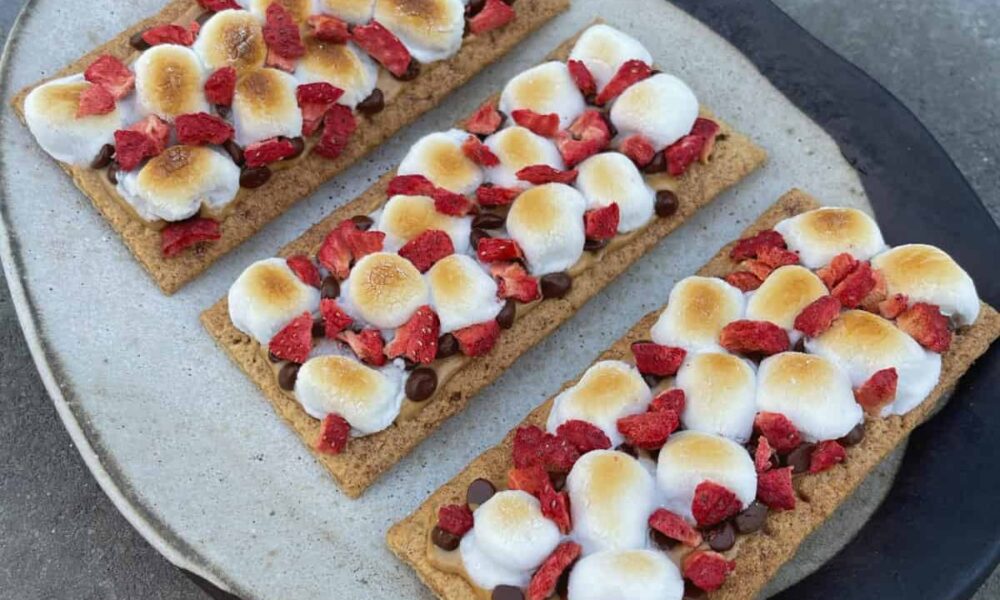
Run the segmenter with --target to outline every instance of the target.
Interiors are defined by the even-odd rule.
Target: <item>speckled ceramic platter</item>
[[[174,297],[162,297],[89,204],[44,156],[8,110],[0,122],[1,191],[0,254],[23,329],[42,377],[63,422],[100,484],[131,523],[172,562],[247,600],[343,598],[423,598],[429,595],[410,571],[394,559],[383,544],[385,530],[587,364],[641,315],[663,302],[673,282],[691,272],[783,192],[796,184],[832,203],[870,208],[862,182],[832,138],[756,70],[777,64],[782,72],[767,72],[780,86],[806,66],[794,52],[753,65],[737,48],[673,5],[654,0],[574,0],[573,8],[389,143],[276,221]],[[466,114],[516,72],[530,65],[597,15],[640,38],[665,69],[683,77],[707,104],[769,151],[770,164],[701,212],[580,311],[568,324],[517,362],[512,369],[355,502],[343,496],[255,389],[214,345],[197,321],[198,312],[219,298],[246,263],[273,252],[332,209],[355,196],[395,163],[418,136],[449,126],[456,114]],[[14,90],[43,76],[157,8],[158,0],[33,0],[11,34],[3,71],[4,104]],[[897,462],[889,461],[831,524],[815,536],[775,585],[788,585],[828,559],[867,519],[890,486]],[[766,25],[746,3],[704,1],[687,3],[752,57],[773,47],[774,32],[758,40],[754,33]],[[950,240],[888,226],[889,241],[928,240],[955,251],[963,227],[955,223]],[[894,156],[853,147],[871,174]],[[886,189],[866,179],[885,227]],[[975,384],[997,371],[995,352],[969,378]],[[802,89],[792,85],[786,91],[808,111]],[[997,305],[996,286],[980,290],[985,299]],[[961,401],[944,410],[961,410]],[[956,256],[968,266],[964,250]]]

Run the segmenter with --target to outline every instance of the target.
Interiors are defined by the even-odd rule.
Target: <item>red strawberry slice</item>
[[[742,239],[735,243],[729,254],[730,258],[735,261],[741,261],[748,259],[757,258],[761,250],[768,247],[777,247],[783,249],[787,247],[785,242],[781,234],[773,230],[765,230],[753,236]]]
[[[161,252],[164,257],[169,258],[176,256],[186,249],[202,242],[213,241],[221,238],[221,233],[219,223],[212,219],[197,217],[193,217],[186,220],[167,224],[161,231]]]
[[[609,82],[600,92],[595,99],[595,104],[602,106],[617,97],[629,87],[635,83],[649,77],[652,73],[652,69],[649,65],[642,61],[633,59],[624,62]]]
[[[206,99],[210,104],[225,106],[231,106],[234,95],[237,77],[237,73],[234,67],[226,66],[228,67],[222,67],[213,72],[207,79],[204,87]]]
[[[316,450],[321,453],[334,455],[339,454],[344,451],[349,440],[351,426],[344,418],[335,413],[329,413],[323,420],[321,424],[320,435],[315,446]]]
[[[790,452],[799,446],[802,442],[801,436],[794,424],[783,414],[770,412],[761,412],[756,415],[754,422],[755,426],[777,452],[784,454]]]
[[[949,349],[952,337],[952,333],[948,325],[948,320],[940,311],[938,306],[922,302],[918,302],[897,316],[896,325],[926,348],[934,352],[943,353]]]
[[[403,76],[408,70],[412,58],[409,52],[400,40],[381,24],[373,20],[366,25],[353,27],[352,34],[352,40],[375,60],[397,77]]]
[[[846,461],[846,451],[844,447],[836,441],[832,440],[827,440],[819,442],[813,450],[810,459],[809,473],[818,473],[827,470],[839,463]]]
[[[205,144],[221,145],[234,136],[234,127],[219,117],[203,112],[193,114],[179,115],[175,120],[178,141],[182,144],[200,145]]]
[[[636,366],[640,373],[665,377],[675,375],[686,355],[686,351],[681,348],[661,345],[650,342],[636,342],[631,345],[631,350],[635,359]]]
[[[333,104],[326,113],[323,131],[320,141],[314,149],[317,154],[331,160],[338,158],[346,147],[357,128],[357,122],[353,113],[349,107],[339,104]]]
[[[646,167],[654,158],[656,151],[651,141],[647,138],[639,134],[634,134],[624,138],[620,143],[619,147],[619,151],[627,156],[640,169]]]
[[[592,240],[608,240],[616,236],[620,218],[620,209],[617,203],[613,203],[605,207],[588,211],[584,214],[585,232],[586,238]]]
[[[494,319],[486,322],[472,325],[452,332],[459,344],[460,351],[467,356],[473,357],[485,355],[493,348],[500,334],[500,327]]]
[[[511,204],[522,191],[514,188],[508,188],[492,185],[484,184],[476,190],[476,197],[479,205],[485,207],[492,207],[507,206]]]
[[[601,429],[586,421],[573,419],[565,422],[558,426],[556,433],[557,437],[563,438],[571,444],[581,455],[594,450],[607,449],[611,447],[611,441]]]
[[[493,103],[489,101],[479,107],[466,123],[465,130],[475,135],[487,136],[497,131],[503,123],[504,118]]]
[[[445,232],[438,230],[427,230],[410,240],[398,251],[399,255],[408,260],[422,273],[427,272],[437,261],[454,253],[454,247],[451,239]]]
[[[286,60],[292,60],[304,56],[305,48],[301,40],[300,31],[291,14],[280,2],[272,2],[268,7],[265,13],[265,22],[263,26],[263,37],[269,52]]]
[[[347,23],[332,16],[320,14],[313,14],[308,17],[307,24],[311,28],[313,37],[322,41],[338,44],[343,44],[350,40],[351,36],[350,30]]]
[[[692,513],[699,527],[710,527],[716,525],[737,514],[742,510],[742,504],[736,494],[727,488],[714,482],[706,480],[702,482],[696,487],[692,503]]]
[[[597,84],[592,74],[583,61],[571,59],[567,61],[567,65],[570,75],[580,91],[586,99],[597,94]]]
[[[344,90],[325,82],[319,82],[299,85],[296,92],[297,102],[302,113],[303,120],[302,135],[309,136],[316,132],[322,123],[324,118],[329,110],[343,94]]]
[[[669,411],[660,411],[637,414],[621,418],[617,420],[617,429],[633,447],[651,450],[661,448],[666,442],[672,432],[676,430],[679,425],[679,417],[676,413]]]
[[[500,164],[499,158],[475,135],[470,134],[463,143],[461,147],[464,155],[477,164],[487,167],[495,166]]]
[[[118,59],[110,55],[102,55],[87,68],[84,73],[85,80],[108,91],[116,100],[120,100],[129,94],[134,89],[135,77],[125,64]]]
[[[556,113],[541,114],[529,109],[517,109],[512,111],[511,116],[515,123],[543,137],[554,137],[559,130],[559,117]]]
[[[522,265],[514,262],[508,263],[497,263],[490,266],[491,275],[498,280],[498,297],[506,299],[514,299],[522,303],[531,302],[541,297],[540,287],[537,278],[530,276]]]
[[[387,361],[386,357],[383,351],[384,347],[384,341],[379,331],[375,329],[364,329],[359,333],[349,330],[342,331],[337,337],[337,339],[348,344],[360,360],[374,366],[383,366]]]
[[[727,559],[720,553],[708,550],[698,550],[687,555],[682,562],[682,575],[700,589],[709,592],[719,589],[724,584],[729,573],[735,570],[735,562]]]
[[[250,144],[244,151],[244,155],[247,166],[253,168],[264,166],[274,163],[294,155],[298,151],[289,139],[275,137]]]
[[[472,34],[481,34],[501,27],[514,20],[516,16],[514,8],[501,0],[487,0],[481,10],[474,16],[468,20],[469,30]]]
[[[402,326],[396,329],[395,338],[385,347],[385,353],[390,359],[404,356],[414,362],[424,364],[429,364],[434,361],[437,351],[440,332],[440,322],[437,315],[430,306],[424,305],[417,309],[413,316]]]
[[[320,310],[324,323],[324,334],[327,339],[337,339],[337,336],[351,325],[352,319],[338,304],[333,298],[323,298],[320,302]]]
[[[191,46],[195,38],[195,31],[176,24],[162,24],[150,28],[143,32],[141,37],[145,42],[151,46],[163,44],[176,44],[184,46]]]
[[[648,523],[651,528],[659,532],[669,538],[680,542],[689,547],[694,548],[698,546],[702,543],[703,539],[700,533],[690,525],[680,516],[664,508],[658,508],[649,518]]]
[[[91,116],[108,114],[115,110],[116,105],[114,95],[102,86],[96,85],[91,85],[83,90],[79,96],[77,110],[75,115],[77,119]]]
[[[309,312],[304,312],[287,324],[269,341],[268,348],[271,354],[281,359],[303,364],[308,358],[312,347],[312,334],[313,318]]]
[[[484,238],[479,241],[476,249],[479,260],[485,263],[505,262],[516,260],[520,260],[524,258],[523,252],[515,240],[503,238]]]
[[[521,169],[516,173],[517,179],[536,185],[542,185],[548,183],[554,183],[572,184],[577,178],[578,172],[574,169],[563,171],[559,170],[547,165],[532,165]]]
[[[855,398],[858,403],[869,415],[878,416],[883,408],[894,401],[896,396],[898,383],[898,374],[896,368],[888,368],[877,371],[863,383],[861,387],[854,391]]]
[[[321,284],[321,279],[319,270],[313,262],[308,256],[302,254],[298,254],[287,257],[285,262],[288,266],[302,282],[314,287],[319,288]]]

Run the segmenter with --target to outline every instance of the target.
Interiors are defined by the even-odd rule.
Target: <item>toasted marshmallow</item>
[[[539,501],[533,496],[521,490],[507,490],[496,493],[474,511],[474,528],[463,537],[459,550],[465,571],[476,585],[488,590],[502,584],[526,587],[533,572],[556,547],[560,540],[560,533],[556,524],[542,514]]]
[[[585,240],[583,217],[586,207],[586,201],[577,190],[564,184],[550,183],[531,188],[521,193],[511,205],[506,222],[508,232],[524,252],[530,271],[537,276],[566,270],[576,263],[582,254]]]
[[[124,126],[122,113],[117,107],[109,113],[102,115],[93,115],[81,118],[76,117],[80,96],[91,84],[85,81],[82,75],[74,75],[49,82],[37,87],[27,95],[24,105],[25,119],[31,132],[43,150],[58,161],[75,165],[89,165],[104,145],[114,143],[114,132]]]
[[[313,13],[331,15],[351,24],[359,25],[367,23],[372,17],[374,10],[375,0],[313,0]]]
[[[570,572],[568,591],[568,600],[681,600],[684,594],[684,581],[678,568],[665,553],[647,549],[618,551],[610,550],[587,555],[578,561]]]
[[[483,182],[483,173],[477,164],[468,158],[462,150],[462,143],[471,135],[456,128],[448,131],[432,133],[423,137],[411,147],[401,162],[397,171],[398,175],[423,175],[437,186],[459,194],[471,194]]]
[[[603,24],[597,24],[589,28],[580,35],[569,56],[570,60],[580,60],[585,64],[596,81],[598,89],[603,88],[623,64],[630,60],[640,60],[652,66],[653,59],[647,49],[634,38],[610,26]]]
[[[345,301],[345,311],[380,329],[391,329],[405,324],[417,309],[429,302],[429,290],[424,278],[411,262],[394,253],[378,252],[365,256],[357,262],[342,285],[341,296]]]
[[[635,459],[627,454],[610,450],[598,450],[586,453],[575,463],[566,480],[572,514],[573,536],[581,545],[585,554],[605,550],[622,550],[644,547],[647,541],[648,527],[647,521],[655,506],[655,485],[651,473]]]
[[[148,221],[164,220],[169,221],[179,221],[195,215],[203,205],[211,210],[222,208],[234,199],[239,191],[240,170],[230,158],[208,147],[198,146],[175,145],[167,148],[164,152],[150,160],[139,170],[119,175],[118,191],[140,217]]]
[[[514,110],[527,109],[543,115],[554,113],[558,115],[561,130],[566,128],[586,110],[586,102],[571,76],[565,63],[557,61],[550,61],[526,70],[511,79],[502,91],[499,103],[499,110],[510,116]]]
[[[816,338],[806,338],[806,351],[827,358],[848,374],[854,388],[860,387],[871,375],[880,370],[892,367],[896,368],[898,376],[897,391],[895,401],[883,409],[882,416],[893,414],[905,414],[924,400],[937,383],[941,368],[941,356],[922,347],[908,335],[886,320],[869,312],[857,310],[843,312],[829,329]]]
[[[463,0],[375,0],[374,19],[396,35],[414,58],[421,63],[429,63],[447,58],[455,54],[461,45],[465,27],[464,4]]]
[[[357,360],[346,356],[327,355],[311,358],[306,361],[299,370],[294,387],[295,395],[305,412],[319,420],[332,413],[340,415],[360,434],[367,435],[387,428],[399,413],[403,397],[404,370],[393,364],[378,370],[368,367]]]
[[[684,391],[686,400],[681,420],[687,429],[720,435],[742,443],[748,440],[752,432],[755,413],[756,380],[754,370],[747,361],[735,355],[712,352],[705,352],[688,356],[677,373],[676,385]]]
[[[205,73],[199,58],[192,49],[179,45],[165,44],[152,47],[141,54],[134,64],[136,92],[136,100],[141,114],[153,114],[170,121],[175,117],[184,114],[208,111],[209,106],[204,94]]]
[[[765,358],[759,365],[757,376],[757,411],[780,413],[787,417],[802,434],[807,441],[818,441],[842,438],[863,420],[863,411],[855,401],[849,376],[830,361],[820,356],[794,352],[785,352]]]
[[[308,35],[303,41],[307,53],[299,60],[295,73],[296,79],[303,84],[322,82],[328,83],[344,91],[343,95],[339,98],[338,103],[353,108],[372,93],[376,86],[378,74],[378,66],[374,60],[352,43],[338,44],[322,41]]]
[[[587,370],[576,384],[557,395],[548,417],[547,430],[554,434],[560,424],[570,420],[584,420],[598,427],[609,437],[614,447],[625,439],[617,430],[617,420],[622,417],[645,412],[651,399],[651,392],[636,368],[622,361],[608,360],[595,363]]]
[[[291,138],[301,136],[302,130],[302,115],[296,97],[298,83],[292,75],[276,69],[264,68],[247,73],[238,81],[235,92],[232,110],[235,133],[235,141],[242,146],[274,137],[283,136]]]
[[[606,207],[613,203],[618,204],[620,213],[618,232],[623,233],[631,231],[644,225],[653,217],[655,198],[655,192],[649,187],[631,159],[617,152],[606,152],[590,157],[577,166],[578,174],[575,186],[586,198],[588,210]]]
[[[269,6],[274,3],[278,3],[284,7],[289,13],[294,21],[299,24],[303,24],[311,13],[312,7],[312,0],[240,0],[241,4],[247,5],[251,13],[263,20],[266,16],[266,12]]]
[[[881,270],[886,280],[888,294],[905,294],[911,303],[924,302],[937,305],[944,314],[951,317],[959,325],[966,325],[976,322],[980,308],[980,302],[973,280],[946,252],[933,246],[921,244],[909,244],[893,248],[875,257],[872,261],[873,268]]]
[[[802,265],[811,269],[817,269],[827,264],[837,255],[845,252],[849,253],[859,260],[867,260],[887,247],[878,226],[872,218],[858,209],[837,207],[825,207],[806,212],[783,220],[773,228],[783,236],[789,249],[799,254]]]
[[[207,69],[214,70],[222,67],[231,66],[241,73],[252,71],[264,65],[267,53],[267,47],[263,36],[261,20],[244,10],[223,10],[210,17],[202,26],[192,47]]]
[[[436,210],[433,199],[427,196],[416,196],[398,195],[390,198],[379,215],[377,229],[385,233],[384,248],[395,252],[411,239],[428,230],[441,230],[449,235],[456,252],[463,253],[468,249],[471,229],[471,217],[457,217],[446,215]]]
[[[659,453],[657,469],[657,479],[660,491],[664,494],[665,507],[693,522],[691,507],[697,485],[707,480],[726,487],[736,495],[745,508],[756,498],[757,479],[754,464],[747,450],[735,442],[727,438],[697,431],[683,431],[672,434]]]
[[[475,324],[489,321],[497,317],[504,304],[497,298],[497,285],[495,281],[474,258],[463,254],[453,254],[438,261],[427,273],[432,305],[440,318],[441,333],[446,333]]]
[[[264,346],[291,320],[305,312],[314,312],[318,310],[320,299],[319,290],[302,282],[280,257],[257,261],[246,268],[232,285],[228,293],[228,305],[230,320],[237,329],[249,335]]]
[[[627,88],[615,101],[610,112],[611,121],[618,130],[620,138],[634,134],[640,134],[649,140],[657,150],[665,148],[690,132],[699,111],[698,101],[692,90],[680,79],[672,75],[662,73],[654,75]]]
[[[651,330],[651,337],[654,342],[664,345],[682,347],[692,352],[719,349],[718,340],[721,330],[728,324],[743,317],[745,304],[743,292],[718,278],[691,276],[676,283],[669,296],[668,304]]]
[[[553,142],[520,126],[513,126],[501,130],[488,137],[484,143],[499,158],[500,164],[485,169],[486,180],[498,186],[513,188],[526,188],[531,185],[517,178],[516,173],[527,166],[546,165],[562,171],[565,165],[558,149]]]
[[[828,294],[825,284],[810,270],[798,265],[786,265],[775,270],[767,277],[759,288],[750,294],[746,307],[746,318],[751,320],[770,321],[789,332],[792,343],[796,343],[802,334],[794,329],[794,320],[804,308],[817,299]]]

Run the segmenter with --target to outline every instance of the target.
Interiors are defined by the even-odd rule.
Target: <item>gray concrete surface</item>
[[[59,422],[33,368],[4,285],[0,287],[0,456],[7,460],[0,474],[0,599],[108,599],[152,597],[170,600],[204,599],[204,594],[149,547],[119,515],[88,474]],[[809,30],[885,84],[929,126],[986,203],[995,219],[1000,220],[1000,92],[1000,5],[994,0],[882,0],[873,3],[854,0],[776,0],[778,4]],[[0,40],[4,37],[21,3],[16,0],[1,0],[0,5]],[[974,600],[1000,599],[1000,572],[994,574]]]

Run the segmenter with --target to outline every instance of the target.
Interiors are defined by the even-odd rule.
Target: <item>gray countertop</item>
[[[0,475],[0,599],[26,600],[73,597],[81,600],[153,597],[169,600],[205,599],[204,593],[150,548],[115,509],[90,476],[59,421],[35,371],[23,339],[4,283],[0,289],[0,455],[8,459]],[[910,107],[940,141],[979,194],[996,220],[1000,220],[1000,63],[1000,5],[994,0],[883,0],[863,3],[849,0],[776,0],[777,4],[819,38],[872,75]],[[4,39],[22,2],[16,0],[0,1],[0,39]],[[995,572],[974,600],[1000,599],[1000,571]]]

